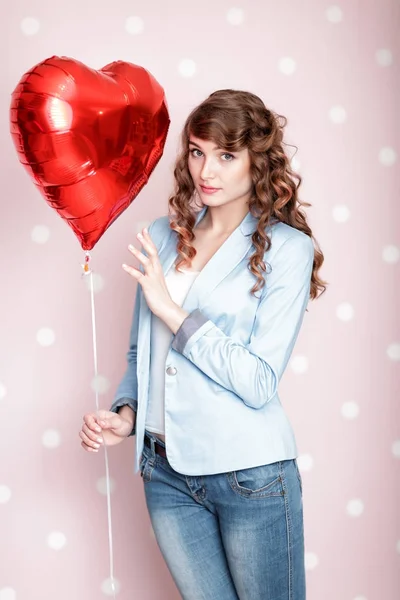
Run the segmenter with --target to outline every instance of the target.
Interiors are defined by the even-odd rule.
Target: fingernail
[[[146,228],[144,228],[144,232],[147,234],[148,233],[148,229]]]
[[[97,442],[102,443],[103,442],[102,438],[98,437],[97,440]]]
[[[100,425],[103,426],[107,425],[106,424],[104,421],[100,421]]]
[[[129,267],[125,264],[122,264],[122,266],[126,271],[128,268]]]
[[[98,432],[101,432],[101,428],[97,426],[96,426],[95,430]]]
[[[142,238],[143,237],[141,233],[138,233],[137,236],[138,238]]]

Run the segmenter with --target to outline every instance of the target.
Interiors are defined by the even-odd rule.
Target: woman
[[[182,131],[182,149],[174,170],[176,188],[168,203],[172,214],[155,220],[139,239],[143,249],[130,248],[139,268],[123,266],[137,284],[127,369],[110,410],[85,415],[81,435],[83,449],[97,452],[100,444],[113,445],[136,433],[135,473],[140,470],[144,483],[146,501],[157,542],[182,597],[186,600],[305,600],[305,583],[302,484],[296,460],[298,454],[293,431],[279,399],[278,385],[292,352],[309,301],[327,289],[317,273],[324,260],[302,210],[296,193],[302,178],[292,172],[283,148],[283,125],[256,95],[244,91],[218,90],[191,112]]]

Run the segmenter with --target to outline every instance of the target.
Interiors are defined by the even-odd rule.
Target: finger
[[[136,234],[139,240],[142,244],[146,250],[150,255],[154,256],[158,255],[157,249],[149,234],[146,229],[145,227],[143,230],[144,235],[140,233]]]
[[[101,445],[103,442],[103,440],[100,434],[96,431],[91,430],[85,423],[82,427],[83,434],[84,433],[91,441],[100,443]]]
[[[123,262],[122,267],[123,269],[133,277],[140,282],[141,282],[142,277],[144,276],[139,270],[124,263]]]
[[[85,414],[83,418],[84,422],[88,427],[94,431],[101,432],[101,429],[99,425],[96,420],[96,416],[92,413],[87,413],[89,414]]]
[[[143,228],[142,233],[144,235],[145,239],[149,241],[153,246],[155,246],[149,233],[147,227]]]
[[[79,431],[79,436],[84,443],[91,448],[97,449],[100,448],[100,444],[91,440],[90,439],[83,431]]]
[[[99,409],[96,414],[96,419],[98,423],[100,426],[104,425],[104,420],[108,418],[110,415],[110,411],[103,409]]]
[[[121,415],[114,414],[116,415],[114,416],[108,417],[105,421],[105,423],[103,427],[103,429],[110,429],[119,427],[121,423]]]
[[[137,258],[141,261],[143,265],[147,265],[149,262],[149,258],[147,257],[141,252],[132,245],[130,244],[128,247],[129,251]]]
[[[86,445],[82,440],[81,445],[86,451],[94,452],[98,452],[98,449],[91,448],[91,447],[87,445]]]

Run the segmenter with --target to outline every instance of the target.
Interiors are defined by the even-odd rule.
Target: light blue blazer
[[[258,220],[249,212],[215,253],[196,278],[181,306],[190,313],[172,339],[165,364],[165,430],[167,457],[171,466],[180,473],[190,475],[214,474],[242,469],[298,457],[295,436],[278,394],[278,385],[294,348],[308,303],[314,255],[312,238],[281,221],[271,225],[267,229],[273,245],[263,256],[267,266],[266,285],[253,296],[249,291],[257,280],[247,267],[248,259],[254,252],[251,237]],[[117,412],[122,405],[128,404],[137,411],[136,425],[131,435],[136,433],[135,473],[139,472],[139,460],[143,449],[149,382],[151,312],[138,282],[127,358],[128,366],[118,388],[110,410]],[[177,235],[169,226],[168,215],[156,218],[148,227],[151,237],[157,247],[164,275],[177,258]],[[197,215],[196,224],[204,217],[207,207],[203,207]]]

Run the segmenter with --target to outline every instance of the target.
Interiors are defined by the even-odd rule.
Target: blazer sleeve
[[[117,388],[110,411],[117,413],[119,409],[124,405],[129,405],[136,413],[138,403],[137,399],[138,395],[137,364],[137,348],[138,336],[139,318],[141,295],[141,285],[137,283],[132,322],[130,331],[129,342],[129,348],[126,355],[127,365],[124,375]],[[155,221],[152,221],[148,228],[149,233],[151,236],[153,227]],[[144,267],[140,264],[138,268],[144,273]],[[144,255],[148,255],[143,247],[141,251]],[[136,427],[134,427],[130,435],[134,435]]]
[[[278,385],[286,367],[297,339],[309,299],[311,278],[314,259],[314,248],[312,240],[308,235],[304,234],[293,236],[285,240],[277,252],[272,264],[272,271],[267,277],[248,344],[244,345],[222,331],[199,309],[194,310],[183,322],[177,331],[172,343],[172,348],[183,355],[214,381],[235,394],[248,406],[255,409],[260,409],[273,398],[278,389]]]

